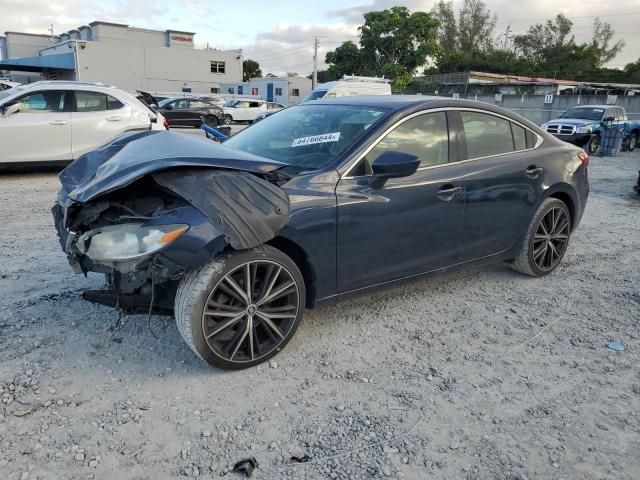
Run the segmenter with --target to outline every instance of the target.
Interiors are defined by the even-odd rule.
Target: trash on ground
[[[606,346],[610,349],[621,352],[624,351],[624,348],[622,344],[614,341],[615,342],[611,342]]]
[[[290,458],[292,462],[299,463],[304,463],[309,462],[311,458],[309,455],[305,454],[303,455],[294,455]]]
[[[255,469],[258,468],[258,463],[255,457],[251,457],[238,461],[233,467],[232,471],[235,472],[245,473],[247,477],[251,477],[252,474]]]

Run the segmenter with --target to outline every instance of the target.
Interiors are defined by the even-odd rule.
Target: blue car
[[[59,174],[62,185],[53,213],[62,246],[77,273],[96,272],[106,274],[106,289],[85,291],[85,299],[127,311],[174,314],[181,335],[196,355],[215,367],[234,369],[250,367],[275,356],[293,336],[306,308],[444,270],[491,262],[508,262],[515,270],[533,276],[545,276],[556,269],[583,214],[589,190],[587,168],[589,157],[583,150],[560,141],[528,121],[503,109],[478,102],[416,96],[375,96],[313,101],[285,109],[220,144],[174,132],[151,131],[126,134],[77,160]]]

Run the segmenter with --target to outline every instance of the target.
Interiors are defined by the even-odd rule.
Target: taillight
[[[581,151],[577,153],[578,158],[579,158],[584,166],[587,167],[589,163],[589,156],[586,152],[582,151]]]
[[[163,125],[168,131],[169,127],[169,122],[165,117],[163,124]]]

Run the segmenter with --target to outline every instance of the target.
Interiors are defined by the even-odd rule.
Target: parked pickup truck
[[[623,148],[632,151],[637,147],[640,136],[640,121],[628,121],[626,113],[622,107],[607,105],[586,105],[571,108],[559,118],[540,125],[543,129],[560,139],[584,148],[590,154],[595,154],[601,144],[601,140],[607,128],[616,123],[624,125],[624,133]]]

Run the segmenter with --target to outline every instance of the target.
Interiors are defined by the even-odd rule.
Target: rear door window
[[[513,152],[515,150],[513,137],[511,129],[511,122],[499,117],[489,114],[467,111],[460,111],[466,139],[467,153],[469,159],[501,154]]]
[[[526,129],[516,124],[511,123],[511,128],[513,137],[513,141],[515,150],[523,150],[527,148]]]

